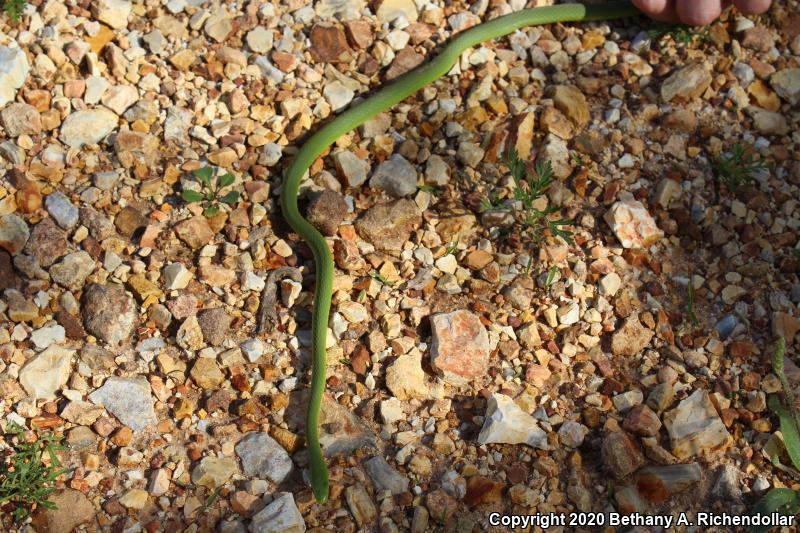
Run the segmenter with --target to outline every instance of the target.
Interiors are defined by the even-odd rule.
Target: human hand
[[[653,19],[666,22],[679,22],[690,25],[705,25],[709,24],[718,18],[726,6],[730,4],[731,0],[632,0],[634,5]],[[737,9],[744,14],[760,14],[768,10],[771,4],[771,0],[734,0]]]

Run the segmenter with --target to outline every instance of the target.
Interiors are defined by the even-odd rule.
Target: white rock
[[[65,329],[60,325],[53,325],[40,328],[32,333],[30,337],[36,348],[42,350],[47,348],[53,344],[63,343],[65,340]]]
[[[378,7],[376,14],[378,18],[381,22],[386,22],[390,23],[395,22],[398,18],[402,18],[409,22],[416,22],[418,18],[418,14],[417,7],[414,0],[383,0]]]
[[[558,433],[560,441],[567,447],[576,448],[582,444],[586,435],[589,431],[587,427],[575,421],[566,421],[560,426]]]
[[[138,91],[134,86],[128,85],[117,85],[107,90],[102,98],[102,103],[118,115],[121,115],[139,99]]]
[[[338,311],[349,323],[359,323],[368,320],[369,315],[365,306],[359,303],[350,301],[343,301],[338,306]]]
[[[97,19],[105,23],[115,29],[122,29],[127,27],[128,23],[128,18],[132,10],[132,3],[128,0],[98,0],[94,5],[94,13]]]
[[[307,529],[303,518],[297,506],[291,493],[276,493],[272,502],[254,516],[253,517],[249,527],[250,533],[304,533]]]
[[[679,183],[674,180],[667,178],[663,178],[659,183],[656,190],[654,200],[655,203],[665,209],[668,209],[672,200],[679,198],[682,192],[682,189]]]
[[[165,288],[167,290],[179,290],[187,287],[193,276],[192,272],[187,269],[182,263],[171,263],[163,268],[163,272]]]
[[[0,108],[10,102],[14,101],[17,89],[23,85],[30,69],[30,65],[24,52],[19,48],[13,48],[4,46],[0,46]]]
[[[403,407],[403,402],[396,398],[392,397],[380,403],[380,413],[384,423],[387,424],[391,424],[405,418],[405,415]]]
[[[83,98],[86,104],[93,105],[98,103],[104,95],[110,84],[103,76],[89,76],[85,82],[86,86]]]
[[[607,222],[624,248],[644,248],[656,242],[663,237],[663,233],[657,226],[655,221],[642,204],[629,193],[620,193],[620,200],[613,204],[604,217]]]
[[[258,292],[262,291],[265,285],[265,280],[260,276],[251,271],[247,271],[242,273],[241,278],[241,289],[244,291],[254,291]]]
[[[54,399],[56,391],[67,382],[70,374],[71,361],[74,351],[56,345],[52,345],[26,363],[19,373],[19,381],[23,388],[35,399]]]
[[[560,324],[565,326],[577,323],[580,319],[580,309],[578,303],[570,303],[559,307],[557,314]]]
[[[458,263],[454,255],[450,254],[441,257],[435,261],[435,266],[444,273],[453,274],[455,273],[458,267]]]
[[[550,449],[545,431],[539,428],[534,418],[519,407],[510,397],[495,392],[489,399],[487,411],[484,424],[478,437],[478,443],[483,445],[492,443],[507,444],[525,444],[545,450]]]
[[[117,116],[110,110],[102,108],[78,111],[71,114],[65,119],[60,128],[60,139],[71,148],[80,148],[85,145],[98,143],[116,128],[118,121]]]
[[[273,46],[273,32],[261,26],[258,26],[246,34],[246,41],[249,48],[256,53],[265,53],[271,50]]]
[[[773,88],[780,97],[795,107],[800,101],[800,68],[792,68],[779,71],[772,75],[770,82]]]
[[[386,371],[386,384],[390,391],[400,400],[405,400],[413,398],[426,399],[429,397],[429,390],[428,386],[425,382],[425,374],[421,366],[421,355],[409,353],[400,356]]]
[[[664,415],[664,424],[669,434],[672,452],[678,459],[682,460],[726,447],[732,439],[705,390],[697,390],[690,396],[679,403],[677,407]]]
[[[338,111],[348,105],[352,100],[355,94],[355,92],[337,80],[330,83],[326,84],[323,90],[323,95],[331,106],[334,111]]]
[[[621,286],[621,278],[617,273],[612,272],[602,277],[599,283],[599,291],[602,296],[613,296],[617,293]]]
[[[252,338],[241,343],[240,348],[243,353],[251,363],[256,363],[260,359],[264,352],[264,343],[260,339]]]

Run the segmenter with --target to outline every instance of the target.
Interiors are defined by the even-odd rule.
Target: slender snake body
[[[333,258],[325,239],[299,212],[297,200],[301,181],[313,162],[337,139],[377,114],[386,110],[447,73],[465,50],[486,41],[501,37],[523,27],[553,23],[609,20],[637,15],[639,11],[628,1],[615,1],[597,5],[567,4],[521,10],[478,25],[460,33],[449,42],[435,58],[401,77],[341,114],[316,132],[304,143],[288,169],[281,194],[281,206],[284,219],[308,244],[315,258],[316,278],[315,304],[312,319],[312,366],[311,387],[306,426],[306,436],[313,493],[319,503],[327,502],[329,490],[328,472],[319,439],[320,412],[326,378],[326,339],[332,295],[332,285],[334,270]]]

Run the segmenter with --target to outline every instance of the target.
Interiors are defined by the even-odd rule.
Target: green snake
[[[333,257],[325,239],[310,222],[301,215],[298,208],[298,195],[301,182],[307,171],[317,158],[340,137],[449,72],[464,51],[483,42],[504,36],[523,27],[564,22],[600,21],[638,15],[639,11],[629,1],[616,1],[598,5],[567,4],[521,10],[475,26],[460,33],[447,44],[435,58],[404,75],[338,116],[317,131],[304,143],[287,170],[281,193],[281,206],[284,219],[308,244],[314,254],[316,277],[315,302],[312,318],[312,365],[311,386],[306,425],[306,436],[312,489],[317,502],[324,503],[328,499],[329,485],[328,472],[319,439],[320,413],[326,378],[326,339],[332,295],[334,268]]]

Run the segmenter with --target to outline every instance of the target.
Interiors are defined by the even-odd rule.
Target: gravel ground
[[[646,20],[532,28],[467,51],[448,75],[342,138],[314,164],[302,189],[302,209],[330,240],[336,263],[322,432],[332,480],[330,503],[317,506],[308,487],[304,430],[314,266],[308,249],[281,219],[277,203],[283,171],[309,131],[380,85],[412,69],[458,31],[525,6],[524,0],[387,0],[251,1],[246,4],[196,0],[33,1],[18,23],[0,22],[0,422],[65,436],[64,474],[52,499],[58,509],[37,509],[30,524],[12,524],[7,504],[0,515],[4,530],[137,532],[490,531],[489,513],[725,511],[742,514],[769,488],[799,485],[764,451],[782,446],[765,398],[781,388],[769,362],[776,338],[787,339],[787,375],[797,386],[800,372],[792,363],[800,343],[800,148],[800,14],[797,1],[775,2],[770,14],[749,20],[730,12],[705,32],[661,32]],[[555,181],[532,206],[573,222],[565,239],[545,230],[535,240],[514,221],[515,185],[503,158],[512,146],[525,161],[551,162]],[[192,172],[207,165],[233,175],[237,199],[212,216],[180,196],[200,187]],[[743,147],[752,167],[738,188],[721,176],[719,162]]]

